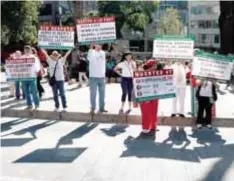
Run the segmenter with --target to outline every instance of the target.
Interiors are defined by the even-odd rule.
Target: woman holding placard
[[[202,126],[206,126],[211,129],[212,128],[211,123],[212,116],[212,112],[211,110],[213,105],[216,100],[217,102],[217,96],[215,84],[210,81],[205,80],[203,81],[202,81],[198,87],[196,94],[196,97],[198,101],[198,105],[197,122],[196,120],[197,128],[199,128],[199,130]],[[206,116],[204,118],[204,111]]]
[[[132,54],[130,53],[126,53],[125,55],[124,53],[124,58],[114,69],[115,72],[121,76],[121,81],[122,95],[121,99],[122,103],[121,107],[119,111],[120,114],[124,112],[124,107],[126,99],[127,95],[128,96],[129,108],[126,112],[126,114],[130,113],[132,106],[132,100],[133,82],[133,71],[136,70],[136,65],[133,59],[132,58]],[[120,69],[121,71],[121,72],[119,71]]]

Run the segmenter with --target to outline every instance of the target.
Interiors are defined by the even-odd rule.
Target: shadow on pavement
[[[165,140],[164,139],[163,144],[168,144],[166,143],[170,142],[175,145],[183,145],[184,141],[185,142],[184,146],[181,148],[185,148],[184,149],[188,146],[189,146],[191,142],[187,137],[187,135],[183,127],[180,127],[178,130],[176,127],[172,127],[169,133],[169,137]]]
[[[8,138],[6,139],[1,139],[1,147],[18,147],[22,146],[27,143],[35,139],[33,138]]]
[[[69,163],[73,161],[84,152],[87,148],[53,148],[51,149],[38,149],[30,153],[15,161],[14,163]]]
[[[56,143],[56,148],[57,148],[62,145],[65,145],[72,144],[73,139],[81,138],[83,136],[98,126],[98,124],[92,123],[86,123],[84,124],[71,132],[64,136],[60,138],[57,144]]]
[[[135,156],[139,158],[156,158],[178,160],[183,161],[196,162],[200,162],[198,155],[192,150],[181,148],[173,148],[173,142],[172,144],[168,144],[164,143],[165,142],[159,143],[155,142],[155,139],[150,137],[149,138],[145,138],[140,135],[136,138],[134,138],[130,136],[124,141],[125,147],[126,145],[126,150],[122,153],[121,157],[128,157]]]
[[[48,120],[50,121],[48,121],[35,125],[22,129],[18,131],[16,131],[12,133],[7,134],[2,136],[3,137],[11,135],[23,135],[27,133],[30,133],[33,138],[36,139],[37,137],[36,133],[41,129],[45,128],[54,124],[58,122],[56,121]]]
[[[107,135],[107,136],[114,137],[122,133],[126,132],[126,128],[130,127],[127,125],[114,125],[110,128],[105,128],[101,129],[103,133]]]
[[[13,126],[26,122],[32,119],[24,118],[20,118],[7,122],[1,124],[1,132],[4,132],[10,130],[12,127]]]

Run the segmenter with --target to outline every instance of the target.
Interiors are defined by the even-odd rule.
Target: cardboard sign
[[[173,79],[173,70],[171,69],[166,69],[162,70],[156,70],[142,71],[138,71],[134,72],[134,79],[133,77],[134,88],[136,100],[138,102],[147,101],[157,99],[162,99],[175,97],[175,87]]]
[[[18,59],[14,59],[6,60],[5,68],[6,70],[6,75],[7,81],[15,81],[26,80],[30,80],[35,79],[35,75],[33,67],[35,63],[35,59],[33,58],[22,58]]]
[[[179,36],[155,36],[153,46],[153,57],[157,58],[168,59],[183,59],[187,60],[189,59],[193,59],[194,49],[194,40],[193,36],[181,36],[177,35]]]
[[[116,39],[116,32],[115,21],[114,17],[101,17],[99,18],[93,18],[77,19],[76,22],[77,32],[78,42],[83,45],[84,44],[88,44],[92,42],[99,43],[105,43],[114,42]]]
[[[198,51],[193,61],[192,70],[192,75],[199,77],[210,78],[220,80],[230,80],[232,68],[233,68],[233,61],[232,57],[230,57],[222,55],[208,53],[200,51]]]
[[[45,25],[41,26],[40,27],[38,34],[38,46],[47,49],[72,49],[74,46],[74,27],[64,26],[50,26]]]

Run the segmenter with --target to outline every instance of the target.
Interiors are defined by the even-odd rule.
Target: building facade
[[[218,50],[220,47],[220,38],[219,21],[220,10],[219,5],[219,1],[189,1],[189,34],[193,34],[195,37],[195,45],[197,48],[210,49]]]

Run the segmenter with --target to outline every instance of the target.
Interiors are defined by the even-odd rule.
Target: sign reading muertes
[[[77,34],[78,38],[78,42],[81,44],[88,44],[92,42],[103,43],[114,42],[116,39],[116,35],[115,18],[113,17],[100,17],[96,18],[92,18],[78,19],[76,21]]]
[[[34,70],[33,65],[34,67],[35,61],[35,59],[33,58],[21,58],[19,59],[14,59],[6,60],[5,68],[6,70],[6,75],[7,81],[11,81],[26,80],[31,80],[35,79]]]
[[[192,75],[199,77],[202,77],[215,79],[223,81],[230,80],[231,73],[233,65],[233,58],[228,56],[221,55],[208,53],[206,52],[198,51],[193,61],[192,70]]]
[[[167,35],[163,36],[158,35],[160,36],[155,36],[154,40],[153,49],[153,57],[157,58],[168,59],[193,59],[194,47],[194,40],[193,36],[184,36],[180,35],[176,36],[171,36]]]
[[[53,26],[41,25],[38,34],[38,46],[47,49],[72,49],[74,46],[74,27],[66,26]]]
[[[134,76],[133,80],[134,84],[134,90],[137,103],[138,102],[147,101],[157,99],[162,99],[175,97],[175,87],[173,79],[173,70],[171,69],[164,69],[162,70],[156,70],[142,71],[138,71],[134,72]]]

